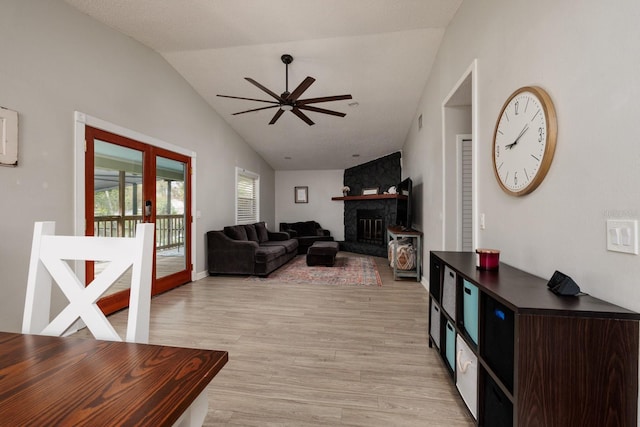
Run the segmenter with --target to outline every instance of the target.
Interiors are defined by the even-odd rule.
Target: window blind
[[[237,177],[237,188],[236,190],[237,200],[236,224],[250,224],[258,221],[258,178],[242,172],[238,172]]]

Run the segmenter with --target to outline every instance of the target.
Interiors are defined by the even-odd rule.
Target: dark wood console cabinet
[[[502,263],[495,272],[476,269],[476,254],[459,252],[430,252],[430,275],[429,344],[439,352],[478,426],[557,427],[636,427],[638,407],[639,314],[590,296],[560,297],[547,290],[547,281]]]

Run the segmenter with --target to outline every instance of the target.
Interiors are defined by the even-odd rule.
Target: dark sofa
[[[280,223],[280,231],[288,233],[292,238],[296,238],[298,241],[298,254],[306,254],[309,247],[313,245],[314,242],[319,241],[333,241],[334,239],[330,235],[330,231],[323,229],[320,224],[314,221],[306,221],[302,222],[286,223],[284,222]]]
[[[292,238],[286,233],[268,231],[263,221],[255,224],[230,226],[218,231],[211,231],[207,232],[208,262],[208,270],[210,275],[221,274],[239,274],[265,276],[292,259],[297,255],[298,241]]]

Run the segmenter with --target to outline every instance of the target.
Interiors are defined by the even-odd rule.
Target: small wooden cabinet
[[[478,426],[493,427],[511,426],[524,427],[572,427],[637,426],[638,390],[639,314],[590,296],[560,297],[548,291],[545,280],[502,263],[497,271],[477,270],[475,253],[453,252],[430,252],[430,310],[429,345],[438,351]],[[455,303],[448,302],[445,309],[443,295],[455,295]]]

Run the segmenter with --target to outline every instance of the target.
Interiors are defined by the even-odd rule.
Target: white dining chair
[[[81,319],[96,339],[123,341],[97,305],[98,300],[131,266],[131,278],[129,308],[126,336],[126,342],[148,343],[149,329],[154,232],[154,224],[137,224],[135,238],[79,236],[55,236],[55,222],[35,222],[31,255],[30,259],[22,333],[60,336],[66,333],[77,320]],[[107,261],[109,265],[86,287],[67,261]],[[51,292],[54,281],[62,291],[69,302],[54,319],[50,321]]]

